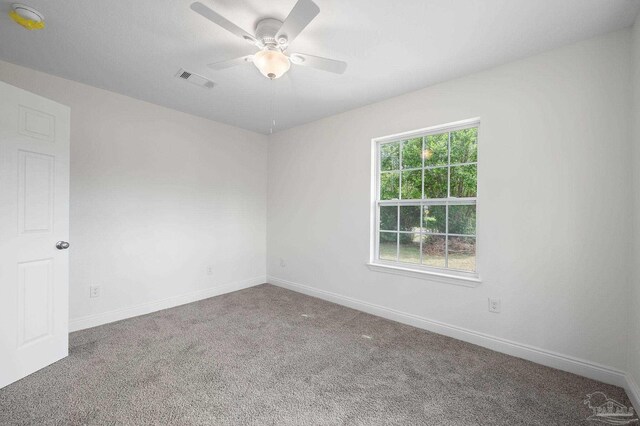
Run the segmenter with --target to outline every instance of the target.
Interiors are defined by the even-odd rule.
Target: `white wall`
[[[624,30],[358,109],[272,135],[269,142],[268,223],[268,273],[272,282],[413,322],[479,343],[495,342],[498,349],[512,348],[511,353],[540,354],[565,369],[567,361],[579,372],[584,359],[592,372],[605,365],[603,380],[617,381],[626,366],[627,305],[631,240],[630,136],[631,80],[631,31]],[[475,117],[481,117],[479,184],[479,269],[483,283],[475,289],[371,271],[365,266],[369,253],[370,181],[371,138]],[[502,313],[488,313],[487,297],[502,299]]]
[[[634,243],[633,257],[631,265],[633,274],[631,283],[629,329],[628,372],[636,387],[635,393],[640,397],[640,389],[636,386],[640,385],[640,15],[636,20],[633,30],[632,54],[633,62],[633,93],[634,97],[632,122],[633,126],[633,137],[632,141],[633,149],[632,163],[633,175],[633,187],[634,213],[633,217]]]
[[[229,288],[264,282],[266,249],[266,137],[253,133],[7,63],[0,61],[0,80],[57,101],[71,107],[70,296],[70,315],[73,328],[93,325],[213,294],[222,286]],[[101,297],[89,299],[89,285],[101,285]],[[207,266],[212,266],[212,275],[207,274]]]

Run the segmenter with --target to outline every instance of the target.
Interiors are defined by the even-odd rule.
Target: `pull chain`
[[[271,126],[269,132],[271,134],[273,134],[274,129],[276,125],[275,115],[276,115],[275,107],[276,103],[276,95],[275,80],[271,80],[272,87],[271,102],[270,114],[272,119],[271,122]]]

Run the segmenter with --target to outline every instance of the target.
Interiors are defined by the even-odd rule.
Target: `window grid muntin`
[[[396,172],[403,171],[418,171],[422,169],[426,169],[427,170],[443,168],[452,167],[472,165],[477,165],[477,162],[466,162],[464,163],[454,163],[449,166],[445,165],[427,166],[421,167],[423,168],[418,167],[408,168],[396,169],[380,171],[381,174]],[[390,141],[386,143],[391,143]]]
[[[456,131],[480,127],[478,122],[464,126],[450,127],[444,127],[422,135],[421,168],[421,199],[402,199],[402,174],[406,171],[418,170],[418,168],[403,168],[403,159],[404,143],[420,136],[414,135],[394,140],[378,141],[376,149],[376,177],[377,192],[376,209],[376,244],[374,253],[377,260],[393,264],[396,263],[418,266],[414,263],[400,261],[400,234],[418,234],[420,238],[420,262],[419,266],[423,269],[433,269],[453,271],[464,273],[477,273],[477,222],[475,226],[475,234],[449,234],[449,205],[477,205],[477,174],[476,179],[475,197],[451,197],[451,167],[466,166],[473,165],[478,166],[478,161],[462,163],[451,164],[451,134]],[[472,271],[449,268],[449,237],[473,238],[476,243],[474,250],[474,267]],[[439,169],[447,167],[447,198],[429,199],[425,198],[424,186],[425,170]],[[447,165],[425,166],[426,138],[431,135],[437,135],[447,132]],[[445,244],[445,267],[425,266],[424,262],[423,243],[425,235],[444,236]],[[429,205],[445,205],[445,233],[438,233],[426,232],[423,208]],[[420,224],[419,231],[400,231],[400,209],[402,205],[415,205],[420,207]],[[398,199],[381,200],[381,178],[383,173],[394,173],[398,173]],[[398,143],[398,169],[381,171],[381,146],[394,143]],[[391,261],[380,259],[380,233],[396,233],[396,261]],[[380,229],[380,206],[397,206],[397,218],[396,231],[384,231]],[[478,134],[476,134],[476,146],[478,142]]]
[[[447,151],[447,199],[451,198],[451,181],[450,183],[451,175],[451,168],[450,164],[451,150],[451,132],[448,132]],[[445,269],[448,269],[448,261],[449,251],[448,246],[449,242],[449,238],[447,235],[445,238]],[[446,225],[445,223],[446,234],[448,234],[449,226],[449,206],[447,203],[445,209]]]
[[[421,153],[420,151],[422,171],[421,172],[421,199],[425,199],[424,181],[425,177],[425,155],[424,155],[426,147],[425,136],[421,136]],[[423,240],[424,240],[422,232],[420,235],[420,244],[419,248],[420,252],[420,266],[424,265]],[[423,226],[424,206],[420,204],[420,229],[421,231],[426,228]],[[399,262],[399,256],[398,259]]]

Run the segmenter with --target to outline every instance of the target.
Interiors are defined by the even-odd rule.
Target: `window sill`
[[[460,276],[442,273],[405,268],[399,266],[395,266],[376,263],[366,263],[367,267],[372,271],[406,276],[414,278],[467,287],[476,287],[482,283],[481,279],[479,277],[467,276]]]

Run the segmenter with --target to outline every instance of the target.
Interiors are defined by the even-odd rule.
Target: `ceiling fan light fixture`
[[[266,77],[273,80],[278,78],[285,74],[289,69],[291,65],[288,57],[279,50],[265,49],[255,54],[253,58],[253,62],[260,72]]]
[[[195,1],[190,6],[192,10],[213,23],[257,47],[260,51],[254,55],[244,56],[208,64],[209,67],[215,70],[220,70],[253,62],[262,75],[272,80],[280,77],[288,71],[292,64],[313,68],[337,74],[343,74],[347,66],[346,62],[300,53],[285,54],[289,46],[296,38],[318,14],[320,10],[313,0],[297,0],[295,5],[284,21],[269,17],[262,18],[256,23],[254,35],[247,32],[199,1]]]

